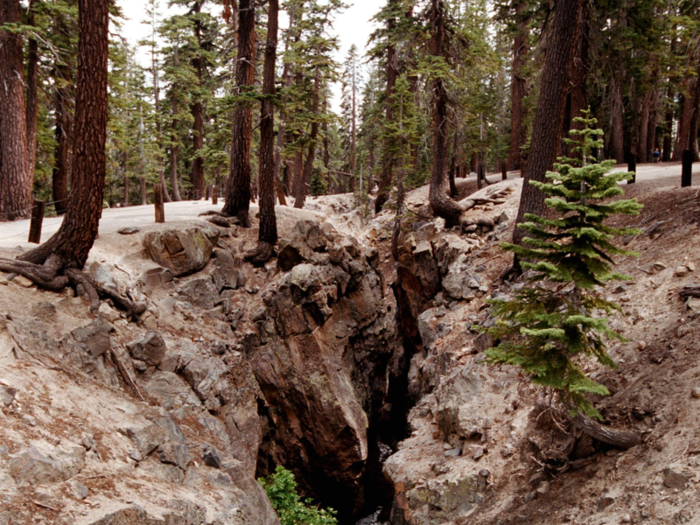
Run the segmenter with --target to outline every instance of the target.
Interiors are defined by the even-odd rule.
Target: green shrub
[[[335,517],[336,512],[332,509],[321,509],[314,505],[311,499],[302,500],[297,491],[297,484],[292,473],[279,465],[273,474],[265,478],[257,479],[265,491],[280,520],[281,525],[336,525],[337,521]]]

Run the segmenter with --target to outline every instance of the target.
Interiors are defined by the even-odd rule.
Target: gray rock
[[[70,485],[71,487],[71,491],[74,497],[79,500],[84,500],[88,496],[89,492],[88,488],[84,485],[76,481],[72,481]]]
[[[10,474],[19,484],[46,485],[64,481],[78,474],[85,464],[85,451],[83,447],[75,446],[68,450],[54,449],[47,453],[43,453],[33,446],[16,455],[12,456],[9,461]]]
[[[173,464],[184,470],[186,470],[191,460],[191,456],[187,446],[182,443],[168,442],[159,446],[158,450],[160,461],[164,463]]]
[[[200,407],[202,403],[182,377],[170,371],[157,370],[150,378],[144,387],[144,391],[150,396],[158,400],[159,404],[167,410],[174,410],[183,407]]]
[[[148,423],[143,425],[120,428],[119,431],[128,437],[134,443],[142,457],[148,456],[167,440],[163,432],[158,425],[152,423]]]
[[[208,466],[216,469],[220,469],[222,465],[222,461],[218,452],[215,448],[209,445],[205,445],[201,456],[204,464]]]
[[[141,228],[134,226],[130,226],[126,227],[123,227],[118,230],[118,233],[122,235],[132,235],[137,233],[141,231]]]
[[[210,277],[205,277],[192,280],[183,285],[181,290],[180,295],[184,300],[190,303],[194,306],[203,309],[210,309],[215,307],[221,300],[217,289],[214,285]]]
[[[31,315],[38,318],[43,321],[54,321],[57,316],[57,311],[56,307],[53,303],[46,301],[41,301],[33,304],[31,311]]]
[[[472,445],[469,447],[469,451],[471,456],[475,461],[480,459],[484,454],[484,447],[477,445]]]
[[[146,271],[139,279],[140,286],[146,290],[154,290],[159,288],[168,283],[173,281],[174,277],[173,271],[169,268],[159,267],[161,268],[153,268]]]
[[[687,300],[686,305],[688,311],[690,316],[694,317],[700,314],[700,298],[692,298],[692,297]]]
[[[458,273],[449,273],[442,281],[442,285],[445,292],[451,298],[459,300],[471,300],[475,298],[476,294],[473,288],[478,288],[479,286],[470,275],[464,272]],[[476,287],[472,285],[476,283]]]
[[[691,396],[696,399],[700,399],[700,387],[696,387],[691,390]]]
[[[245,280],[242,275],[240,269],[240,259],[234,258],[229,250],[216,249],[213,253],[212,265],[215,267],[211,273],[214,285],[218,292],[227,289],[235,290],[244,285]]]
[[[151,366],[156,366],[160,364],[166,352],[166,344],[159,332],[153,331],[149,331],[144,339],[130,343],[127,347],[132,357],[137,360],[140,360]]]
[[[206,265],[218,240],[219,230],[213,226],[189,228],[185,230],[170,229],[161,231],[153,231],[146,234],[142,242],[145,249],[150,258],[161,266],[171,269],[175,276],[186,275],[203,269]]]
[[[72,337],[85,349],[94,357],[98,357],[111,349],[111,341],[109,333],[114,329],[108,322],[101,318],[99,318],[86,325],[75,329],[71,333]]]
[[[673,489],[677,489],[681,490],[685,489],[687,480],[686,476],[678,473],[669,468],[665,468],[662,474],[663,476],[663,485],[668,488]]]
[[[597,504],[597,508],[599,512],[602,511],[613,504],[614,504],[615,500],[614,498],[605,496],[607,497],[602,497],[598,500]]]
[[[456,448],[451,449],[444,452],[444,456],[447,457],[456,457],[461,455],[461,451],[460,448],[456,447]]]
[[[81,443],[86,450],[88,450],[95,449],[96,445],[95,439],[92,433],[82,433],[81,436]]]
[[[9,386],[0,385],[0,405],[9,406],[13,401],[17,393],[18,392],[16,388],[8,387]]]

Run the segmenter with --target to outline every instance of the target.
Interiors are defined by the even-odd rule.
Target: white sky
[[[341,63],[353,43],[358,47],[360,57],[364,54],[369,36],[375,28],[375,24],[370,21],[386,0],[345,0],[350,6],[336,17],[333,26],[333,32],[339,36],[340,44],[340,50],[336,59]],[[129,42],[133,46],[137,46],[139,40],[150,37],[150,26],[140,23],[147,18],[145,11],[145,3],[138,0],[117,0],[117,4],[120,5],[127,20],[123,24],[121,33]],[[176,8],[167,8],[167,0],[161,2],[162,19],[176,12]],[[335,85],[333,91],[334,95],[333,108],[338,111],[340,100],[340,85]],[[143,61],[143,65],[150,65],[150,58],[145,52],[139,55]],[[281,28],[286,29],[287,25],[287,17],[283,14],[280,20]]]

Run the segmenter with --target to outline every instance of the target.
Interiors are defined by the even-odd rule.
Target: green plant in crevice
[[[634,199],[613,199],[624,192],[617,183],[630,178],[632,174],[624,172],[611,173],[615,160],[591,163],[591,152],[603,146],[602,131],[593,127],[597,123],[588,110],[574,120],[582,125],[582,129],[570,131],[572,138],[567,141],[575,158],[560,158],[553,171],[547,173],[547,182],[530,182],[547,195],[546,205],[553,211],[552,218],[528,214],[519,227],[529,232],[522,246],[504,243],[501,248],[517,255],[531,275],[522,288],[514,292],[510,300],[491,300],[497,323],[486,331],[499,343],[486,351],[486,360],[493,364],[508,364],[520,367],[533,383],[551,389],[558,394],[558,400],[573,413],[580,412],[599,419],[600,415],[588,396],[592,394],[608,395],[607,388],[588,377],[581,367],[587,358],[592,358],[609,368],[617,366],[607,351],[606,340],[624,341],[623,337],[609,326],[607,318],[601,316],[621,309],[616,303],[605,300],[597,290],[608,281],[629,279],[613,271],[613,255],[637,255],[613,244],[615,237],[638,233],[635,229],[610,227],[605,224],[606,219],[615,214],[637,215],[642,206]]]
[[[273,474],[265,478],[259,478],[258,481],[265,491],[282,525],[336,525],[337,521],[335,517],[336,512],[332,509],[321,509],[314,505],[311,499],[302,500],[297,491],[297,484],[292,473],[282,466],[278,466]]]

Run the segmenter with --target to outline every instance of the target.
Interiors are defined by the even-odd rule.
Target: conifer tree
[[[593,358],[607,367],[617,367],[606,348],[606,340],[624,341],[623,337],[609,326],[608,320],[596,313],[609,314],[619,309],[618,305],[603,298],[596,289],[609,281],[622,280],[627,277],[613,272],[613,255],[635,255],[612,244],[615,237],[636,233],[634,229],[609,227],[604,222],[611,216],[617,214],[637,215],[642,206],[634,199],[613,200],[624,191],[617,184],[632,177],[628,172],[610,173],[615,160],[590,163],[592,149],[603,147],[602,130],[591,128],[596,122],[589,110],[576,119],[582,129],[569,131],[574,139],[567,139],[574,153],[580,154],[580,159],[560,158],[554,172],[547,172],[547,182],[530,181],[532,185],[547,195],[546,205],[557,214],[552,218],[528,214],[518,227],[527,232],[522,245],[503,243],[502,248],[514,253],[523,261],[522,266],[532,274],[527,283],[508,300],[492,300],[493,311],[499,322],[489,332],[500,343],[485,353],[490,363],[517,365],[536,384],[555,391],[559,400],[569,411],[599,418],[599,414],[588,395],[608,395],[608,389],[589,378],[581,368],[585,358]]]

